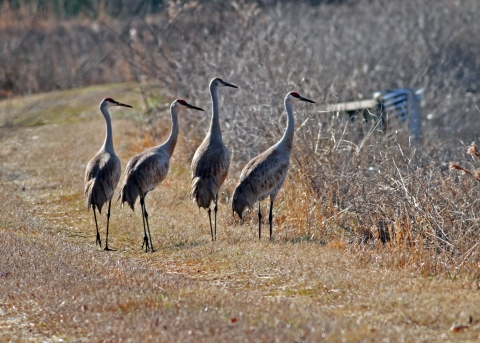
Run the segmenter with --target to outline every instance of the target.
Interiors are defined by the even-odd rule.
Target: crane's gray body
[[[133,211],[135,203],[138,197],[144,198],[147,193],[157,187],[167,176],[169,169],[169,162],[175,148],[178,136],[178,109],[175,101],[171,107],[172,128],[169,138],[161,145],[149,149],[136,155],[129,161],[125,170],[122,186],[119,196],[122,204],[126,202]]]
[[[102,101],[100,105],[100,109],[106,121],[106,134],[104,143],[99,151],[89,162],[86,168],[84,182],[84,192],[87,208],[97,208],[101,214],[102,206],[107,202],[111,200],[120,178],[121,170],[121,164],[119,158],[116,156],[113,145],[111,119],[107,108],[114,105],[108,97]]]
[[[255,203],[259,203],[258,213],[259,221],[259,239],[261,236],[261,219],[260,202],[270,196],[270,211],[269,215],[270,229],[270,239],[272,236],[272,214],[273,204],[278,193],[285,181],[287,175],[290,162],[290,156],[293,148],[294,126],[293,103],[297,101],[301,101],[314,102],[302,97],[297,92],[289,92],[285,98],[284,103],[288,118],[286,130],[281,140],[270,148],[256,157],[249,161],[242,171],[239,183],[233,192],[232,209],[242,218],[243,213],[246,208],[252,209]]]
[[[230,154],[227,148],[223,142],[220,126],[218,104],[218,98],[217,87],[225,85],[230,86],[234,86],[224,82],[220,79],[215,78],[211,81],[209,86],[212,99],[212,117],[209,130],[205,138],[196,151],[193,158],[191,168],[192,177],[190,194],[195,203],[201,208],[210,209],[211,203],[215,200],[220,189],[228,174],[230,162]]]
[[[192,161],[192,171],[191,196],[199,207],[209,209],[219,191],[228,174],[230,162],[230,153],[222,141],[221,136],[213,135],[209,133],[197,150]]]
[[[278,145],[273,146],[247,163],[241,174],[239,183],[234,192],[232,204],[233,209],[241,218],[243,211],[247,208],[252,209],[255,203],[263,200],[269,196],[273,203],[279,191],[282,187],[286,178],[288,171],[290,159],[290,150]]]
[[[148,214],[145,203],[145,198],[148,192],[156,188],[167,176],[169,169],[169,162],[176,145],[179,131],[178,124],[178,113],[181,109],[192,108],[203,111],[203,109],[194,106],[181,99],[176,99],[170,107],[172,123],[170,136],[163,144],[149,149],[133,157],[129,162],[126,168],[121,191],[119,195],[122,205],[126,202],[133,211],[135,203],[139,196],[142,209],[142,215],[144,231],[144,238],[142,247],[145,246],[145,253],[150,249],[154,253],[153,244],[148,221]]]
[[[114,152],[111,120],[108,108],[112,106],[117,106],[132,107],[132,106],[120,103],[110,98],[104,98],[100,105],[100,109],[106,121],[106,134],[104,143],[99,151],[89,162],[86,168],[84,180],[84,193],[87,209],[92,208],[94,216],[96,228],[96,244],[101,245],[101,240],[96,215],[96,209],[101,213],[103,205],[108,201],[106,235],[106,239],[105,250],[111,250],[108,246],[108,238],[111,201],[115,190],[120,178],[121,168],[121,164],[119,159]]]
[[[98,152],[90,161],[87,166],[85,174],[85,185],[84,192],[87,208],[93,207],[97,208],[100,213],[104,204],[112,199],[113,195],[121,176],[121,164],[119,159],[114,152],[109,152],[104,150]]]
[[[121,190],[119,196],[121,203],[127,202],[128,206],[133,210],[136,201],[139,196],[143,197],[150,191],[156,188],[167,176],[169,169],[169,161],[171,156],[163,146],[151,148],[135,156],[128,162],[125,172]]]

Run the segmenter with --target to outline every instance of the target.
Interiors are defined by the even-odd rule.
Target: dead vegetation
[[[257,340],[306,341],[379,341],[386,336],[395,341],[437,341],[459,339],[447,328],[469,326],[457,332],[461,339],[475,341],[479,334],[477,307],[480,272],[478,182],[449,171],[449,161],[460,160],[454,169],[473,170],[478,163],[465,158],[463,142],[478,133],[478,38],[480,30],[477,1],[392,1],[374,0],[309,7],[294,1],[261,6],[256,1],[170,1],[166,10],[158,15],[122,16],[60,22],[39,17],[30,26],[3,20],[2,43],[14,38],[0,50],[4,101],[0,105],[3,111],[1,188],[4,206],[0,223],[2,240],[8,243],[0,258],[2,316],[19,322],[22,336],[12,327],[6,341],[46,336],[104,340],[199,341]],[[140,214],[114,209],[112,216],[112,242],[120,251],[108,256],[94,250],[91,216],[83,208],[81,183],[86,162],[101,144],[104,127],[95,107],[111,86],[87,91],[80,96],[74,91],[13,99],[14,94],[69,88],[94,83],[134,80],[139,88],[125,87],[118,98],[135,105],[139,115],[118,122],[125,114],[119,113],[113,137],[123,164],[134,154],[162,141],[169,127],[168,101],[177,96],[208,109],[208,81],[218,75],[241,87],[238,92],[220,98],[221,125],[225,143],[232,153],[232,166],[221,197],[219,243],[210,245],[205,221],[188,197],[189,163],[209,124],[209,114],[187,113],[180,117],[180,135],[169,175],[152,197],[152,235],[158,239],[159,252],[152,255],[141,254]],[[244,163],[280,138],[286,123],[281,99],[293,89],[320,103],[319,109],[300,105],[295,109],[296,129],[291,169],[274,214],[274,244],[255,241],[255,215],[249,216],[243,224],[231,217],[230,197]],[[373,92],[394,87],[425,87],[423,139],[421,147],[410,146],[404,123],[391,121],[387,135],[380,134],[374,125],[318,112],[321,104],[370,97]],[[15,57],[28,54],[32,61]]]
[[[352,244],[346,236],[318,228],[318,220],[328,227],[332,214],[322,208],[316,209],[312,195],[294,170],[286,183],[274,229],[275,242],[258,241],[254,224],[248,218],[243,226],[233,219],[227,202],[221,201],[217,243],[211,243],[206,219],[188,199],[189,171],[181,161],[187,156],[184,131],[180,133],[169,176],[157,189],[149,194],[151,227],[157,250],[156,254],[146,254],[141,250],[142,234],[140,213],[121,208],[117,202],[112,208],[110,244],[118,251],[107,254],[95,248],[95,231],[92,216],[84,208],[82,177],[86,162],[103,141],[104,123],[95,104],[86,110],[88,120],[22,128],[2,135],[0,199],[3,205],[0,209],[0,315],[1,341],[157,341],[216,342],[220,341],[379,342],[386,338],[396,341],[448,341],[453,340],[476,341],[480,333],[479,280],[456,274],[447,277],[425,277],[416,270],[421,264],[399,264],[400,258],[406,260],[412,249],[391,244]],[[122,120],[117,110],[113,116],[115,148],[123,163],[144,143],[130,120]],[[120,99],[121,95],[112,90],[110,95]],[[101,215],[100,222],[105,227],[105,217]],[[28,160],[19,152],[28,152]],[[187,119],[180,118],[180,128]]]

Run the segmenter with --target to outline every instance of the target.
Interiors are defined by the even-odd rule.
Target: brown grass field
[[[172,159],[169,177],[147,197],[153,239],[157,252],[147,254],[141,251],[142,225],[140,213],[112,203],[110,246],[117,251],[107,253],[95,246],[93,213],[86,211],[83,198],[83,179],[85,166],[102,144],[104,136],[104,122],[96,104],[91,104],[91,100],[108,96],[141,108],[137,90],[128,85],[94,87],[61,93],[40,94],[9,101],[8,106],[18,109],[36,108],[35,113],[42,113],[42,126],[36,120],[1,130],[0,218],[0,342],[13,342],[334,342],[477,342],[480,338],[480,296],[478,279],[432,275],[389,260],[401,258],[400,254],[391,252],[388,245],[372,248],[349,244],[341,237],[324,240],[299,236],[296,231],[303,215],[300,184],[295,173],[290,173],[274,214],[274,241],[258,241],[255,216],[250,216],[243,224],[233,219],[228,198],[239,176],[235,169],[228,179],[219,209],[218,241],[211,243],[206,211],[199,211],[189,199],[189,161],[195,149],[185,141],[186,132],[181,129],[186,118],[180,118],[180,139]],[[145,148],[163,140],[170,124],[169,113],[159,113],[161,139],[157,142],[139,130],[134,111],[112,109],[115,148],[124,168],[129,158]],[[103,214],[99,219],[103,241],[105,218]],[[209,104],[194,103],[207,109]]]

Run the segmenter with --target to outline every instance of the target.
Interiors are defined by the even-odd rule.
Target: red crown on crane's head
[[[299,98],[300,98],[300,97],[299,93],[295,92],[291,92],[290,94],[294,97]]]

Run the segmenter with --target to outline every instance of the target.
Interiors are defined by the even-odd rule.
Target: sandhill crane
[[[239,183],[234,191],[232,205],[232,209],[242,218],[243,212],[247,207],[251,209],[258,200],[258,210],[259,240],[261,237],[261,220],[262,216],[260,208],[260,204],[262,200],[270,196],[270,210],[269,214],[270,234],[270,240],[272,237],[272,222],[273,216],[272,211],[274,201],[285,180],[288,170],[294,135],[294,125],[293,104],[298,101],[315,102],[301,96],[296,92],[290,92],[285,96],[284,105],[288,116],[287,127],[285,133],[280,141],[261,154],[249,161],[242,171]]]
[[[86,205],[88,209],[92,206],[97,231],[96,238],[96,243],[101,247],[101,242],[96,215],[96,208],[100,214],[103,206],[108,200],[107,222],[106,231],[106,239],[105,250],[110,251],[108,244],[108,236],[111,200],[115,189],[119,181],[121,172],[121,164],[119,159],[115,154],[113,145],[111,119],[107,108],[114,106],[122,106],[132,108],[132,106],[118,102],[110,98],[104,98],[100,105],[100,109],[106,121],[106,137],[103,145],[97,154],[91,159],[86,168],[85,177],[85,184],[84,193],[86,200]]]
[[[218,198],[218,193],[227,176],[230,162],[230,154],[223,142],[221,133],[219,117],[217,88],[223,86],[238,88],[238,87],[226,82],[219,78],[215,78],[211,80],[209,87],[212,100],[212,117],[209,130],[205,138],[194,154],[191,167],[192,176],[191,189],[190,193],[192,198],[196,203],[198,207],[207,209],[209,218],[212,240],[213,242],[216,238],[216,222]],[[212,228],[210,204],[214,201],[214,222],[215,232]]]
[[[145,244],[145,253],[150,248],[151,252],[155,251],[153,247],[148,220],[148,215],[145,204],[145,198],[148,192],[157,187],[166,178],[169,168],[169,160],[172,155],[176,145],[178,134],[178,112],[183,109],[189,108],[203,111],[203,109],[192,105],[181,99],[177,99],[171,105],[170,109],[172,121],[171,132],[167,140],[161,145],[149,149],[135,156],[129,161],[125,171],[122,188],[118,198],[121,199],[122,206],[125,201],[133,211],[137,197],[140,197],[140,204],[142,208],[142,215],[144,230],[144,238],[142,248]]]

